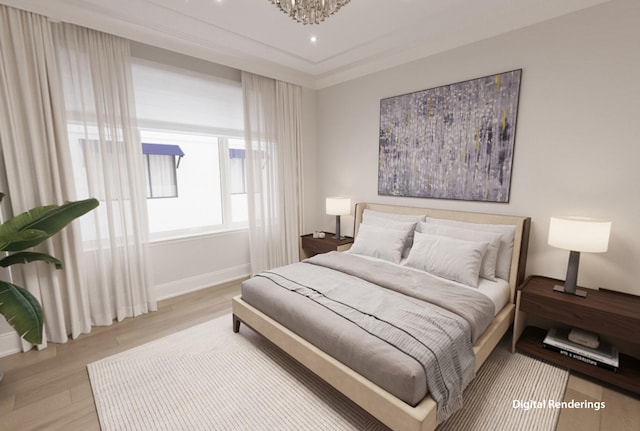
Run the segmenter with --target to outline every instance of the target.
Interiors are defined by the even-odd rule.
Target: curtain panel
[[[100,206],[79,220],[83,233],[85,276],[93,325],[106,325],[156,309],[148,261],[148,219],[146,209],[146,190],[144,160],[137,125],[130,57],[129,42],[124,39],[70,24],[55,25],[53,34],[58,50],[59,65],[63,82],[69,137],[74,169],[74,183],[82,198],[94,196],[100,199]]]
[[[146,254],[148,230],[146,212],[143,157],[136,127],[128,41],[102,33],[68,24],[52,24],[45,17],[0,5],[0,106],[0,139],[11,211],[16,214],[34,206],[94,197],[101,201],[98,208],[75,221],[47,243],[48,252],[63,260],[66,269],[58,272],[43,264],[24,265],[20,272],[12,271],[13,277],[41,300],[44,309],[46,340],[64,342],[90,330],[92,325],[104,325],[156,309]]]
[[[302,184],[301,167],[301,87],[246,72],[242,72],[243,98],[245,114],[245,134],[251,270],[253,275],[261,271],[299,261],[299,238],[301,227]]]
[[[0,143],[2,147],[8,199],[3,204],[9,204],[9,215],[16,215],[36,206],[76,199],[75,189],[67,174],[72,171],[66,134],[66,122],[63,96],[50,23],[44,17],[1,5],[0,10],[0,97],[2,109],[0,117]],[[66,342],[68,333],[76,335],[90,330],[89,314],[83,311],[84,298],[82,290],[80,269],[74,262],[78,251],[77,226],[70,226],[41,247],[67,264],[65,271],[54,271],[47,265],[39,263],[12,267],[11,276],[16,284],[26,287],[41,303],[45,312],[45,320],[46,340]],[[24,344],[22,348],[29,349],[30,345]]]

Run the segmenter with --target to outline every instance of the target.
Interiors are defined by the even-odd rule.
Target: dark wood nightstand
[[[338,240],[331,238],[336,234],[327,232],[325,234],[325,238],[313,238],[313,234],[301,235],[301,246],[300,255],[301,259],[311,257],[317,254],[325,253],[331,251],[345,251],[349,249],[353,243],[353,238],[347,237],[341,240]]]
[[[542,342],[547,330],[531,326],[526,326],[527,315],[539,317],[553,321],[555,326],[582,329],[629,343],[635,346],[640,346],[640,296],[626,294],[603,289],[597,290],[589,290],[586,298],[579,297],[553,291],[553,285],[558,284],[562,285],[564,281],[538,276],[532,276],[526,280],[517,292],[515,317],[512,344],[512,349],[529,354],[633,392],[640,395],[640,360],[621,353],[619,369],[615,372],[591,365],[544,348]]]

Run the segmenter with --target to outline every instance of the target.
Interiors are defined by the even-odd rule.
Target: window
[[[234,139],[229,139],[225,142],[227,146],[227,154],[229,166],[228,171],[229,185],[228,183],[230,201],[227,206],[231,209],[230,219],[234,223],[247,223],[248,217],[246,178],[245,149],[244,140]]]
[[[178,192],[176,170],[184,153],[178,145],[170,145],[143,143],[142,150],[145,157],[146,184],[147,186],[147,198],[157,198],[178,197]]]
[[[230,168],[230,183],[231,181],[230,190],[231,194],[242,194],[246,193],[246,185],[245,162],[245,150],[241,149],[229,148]]]
[[[189,235],[194,235],[247,226],[248,216],[244,154],[242,92],[240,82],[140,59],[133,59],[133,74],[137,121],[146,178],[148,222],[152,239],[158,240]],[[67,115],[73,162],[77,170],[76,185],[81,196],[89,189],[89,182],[103,181],[91,173],[100,153],[113,154],[126,150],[117,136],[102,147],[97,146],[99,135],[97,128],[73,119],[76,111],[72,110]]]
[[[151,237],[157,239],[203,233],[236,227],[245,227],[247,222],[247,201],[244,156],[242,91],[240,83],[201,73],[134,58],[133,73],[137,116],[142,143],[153,143],[155,149],[148,147],[144,150],[146,162],[148,191],[147,205]]]

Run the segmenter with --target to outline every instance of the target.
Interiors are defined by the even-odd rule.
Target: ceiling
[[[45,15],[57,20],[66,21],[122,36],[134,40],[184,53],[232,67],[258,73],[313,88],[321,88],[491,37],[611,0],[352,0],[334,15],[318,25],[304,25],[291,19],[268,0],[0,0],[6,4]],[[310,42],[311,35],[318,39],[315,43]]]

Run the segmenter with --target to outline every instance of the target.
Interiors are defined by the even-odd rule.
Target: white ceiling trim
[[[612,0],[394,0],[394,14],[400,9],[405,10],[415,1],[414,8],[422,10],[423,16],[395,16],[402,25],[381,26],[381,12],[390,12],[388,4],[375,0],[354,0],[320,26],[302,26],[284,15],[266,0],[226,0],[224,7],[214,5],[213,0],[113,0],[105,3],[94,0],[0,0],[4,4],[47,16],[53,19],[80,25],[238,69],[271,77],[315,89],[323,88],[489,38]],[[360,34],[350,20],[360,25],[363,21],[362,13],[372,12],[371,22],[385,28],[368,29]],[[320,32],[324,46],[310,48],[301,36],[314,31]],[[245,16],[246,5],[252,6],[253,15]],[[204,16],[205,11],[220,12],[214,16]],[[203,11],[203,18],[195,15]],[[259,28],[263,22],[267,28]]]

